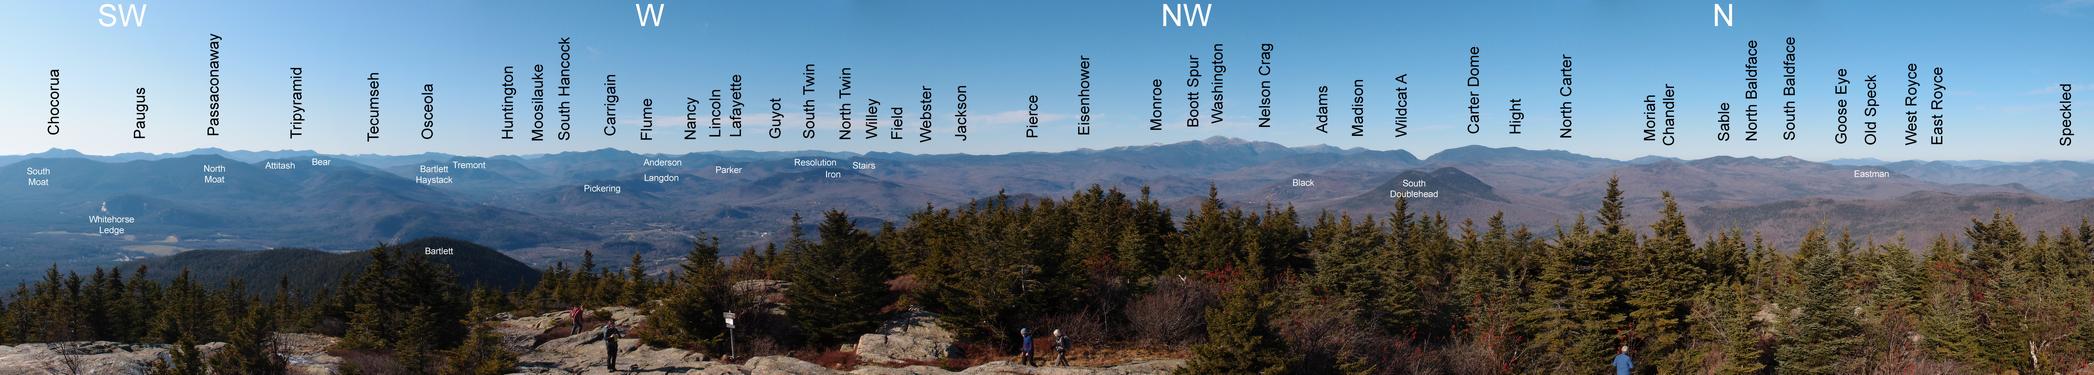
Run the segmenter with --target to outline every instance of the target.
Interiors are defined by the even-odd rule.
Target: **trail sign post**
[[[725,326],[729,330],[730,336],[730,354],[727,358],[731,359],[735,357],[735,347],[734,343],[735,339],[734,335],[735,321],[736,315],[731,312],[723,312],[723,318]]]

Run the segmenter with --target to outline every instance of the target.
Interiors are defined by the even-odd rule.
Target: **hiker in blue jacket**
[[[1034,355],[1035,350],[1033,340],[1033,334],[1029,328],[1021,328],[1021,364],[1027,366],[1035,366]]]
[[[1625,344],[1619,348],[1619,353],[1613,358],[1612,365],[1615,369],[1615,375],[1630,375],[1633,367],[1633,362],[1627,353],[1629,348]]]

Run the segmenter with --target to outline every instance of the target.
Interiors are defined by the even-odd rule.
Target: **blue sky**
[[[0,14],[1,48],[0,118],[6,122],[0,155],[69,147],[93,154],[178,151],[206,147],[259,150],[310,149],[330,153],[532,154],[609,147],[665,153],[739,149],[993,153],[1114,147],[1228,136],[1288,144],[1411,150],[1420,155],[1470,144],[1558,149],[1609,157],[1797,156],[1812,159],[2094,159],[2094,152],[2058,145],[2057,83],[2088,83],[2094,0],[1935,1],[1737,1],[1734,27],[1711,27],[1711,1],[1215,1],[1215,14],[1206,28],[1161,28],[1158,1],[650,1],[670,4],[661,28],[637,28],[631,1],[564,1],[151,1],[143,28],[105,28],[97,24],[99,1],[17,1]],[[575,41],[575,140],[537,142],[498,139],[501,68],[556,64],[562,36]],[[835,140],[837,69],[852,67],[855,110],[869,97],[905,107],[913,120],[920,85],[935,88],[936,141]],[[1207,70],[1213,43],[1225,44],[1227,110],[1223,124],[1148,131],[1150,79],[1165,80],[1166,123],[1182,123],[1187,55],[1198,55]],[[1946,69],[1948,145],[1902,146],[1904,66]],[[1885,111],[1878,145],[1833,144],[1834,71],[1843,67],[1854,75],[1857,102],[1862,74],[1879,74]],[[748,127],[743,138],[674,139],[686,96],[702,97],[742,74]],[[1762,141],[1715,142],[1716,105],[1728,101],[1742,111],[1746,40],[1760,42]],[[784,98],[789,119],[797,119],[801,68],[817,63],[820,138],[764,138],[770,97]],[[1679,142],[1669,147],[1641,141],[1642,98],[1669,83],[1679,87]],[[1346,110],[1354,79],[1366,80],[1367,137],[1346,136],[1350,114],[1333,118],[1329,135],[1312,131],[1316,86],[1332,86],[1332,111]],[[1779,141],[1781,40],[1799,39],[1799,140]],[[221,35],[223,136],[204,137],[209,33]],[[1257,128],[1258,44],[1274,43],[1274,128]],[[1556,139],[1560,54],[1574,56],[1575,139]],[[1482,49],[1483,134],[1467,134],[1467,51]],[[1092,60],[1094,134],[1074,136],[1079,55]],[[291,66],[305,69],[306,136],[287,140]],[[383,139],[366,143],[366,74],[382,72]],[[48,69],[62,69],[63,134],[44,135]],[[618,74],[620,135],[603,137],[603,77]],[[1410,136],[1392,139],[1397,74],[1409,74]],[[952,91],[968,85],[971,141],[952,141]],[[420,140],[420,86],[436,85],[438,138]],[[128,140],[134,88],[148,88],[148,140]],[[656,99],[657,141],[636,139],[641,98]],[[1027,96],[1040,95],[1044,138],[1022,138]],[[1523,98],[1527,135],[1504,135],[1507,99]]]

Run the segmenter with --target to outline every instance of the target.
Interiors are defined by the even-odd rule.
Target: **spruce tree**
[[[1965,288],[1958,286],[1950,286],[1930,297],[1930,302],[1926,304],[1924,314],[1919,323],[1920,334],[1924,337],[1923,347],[1930,357],[1972,364],[1983,363],[1983,351],[1976,331],[1979,327],[1974,307]]]
[[[1860,327],[1848,302],[1849,294],[1841,259],[1837,253],[1829,253],[1824,250],[1826,240],[1823,229],[1813,229],[1806,236],[1799,254],[1811,254],[1806,258],[1799,256],[1802,290],[1798,306],[1799,314],[1788,323],[1783,344],[1776,351],[1780,372],[1786,374],[1838,374],[1849,372],[1839,366],[1841,360],[1848,357],[1859,343]]]
[[[718,251],[718,237],[702,237],[685,257],[679,273],[665,286],[667,295],[663,303],[654,307],[650,320],[651,328],[644,337],[650,344],[722,352],[726,332],[720,319],[730,305],[731,296],[728,289],[726,270],[716,255]]]
[[[1331,297],[1354,317],[1365,317],[1377,312],[1388,311],[1385,307],[1401,307],[1408,308],[1412,306],[1382,306],[1382,295],[1387,289],[1380,259],[1375,256],[1380,248],[1380,237],[1371,221],[1356,226],[1350,216],[1344,216],[1333,222],[1325,222],[1318,227],[1329,226],[1321,230],[1325,237],[1314,251],[1314,264],[1317,271],[1308,281],[1319,294]],[[1399,303],[1410,303],[1415,301],[1400,301]],[[1409,320],[1409,316],[1397,320]]]
[[[1269,325],[1274,304],[1266,298],[1256,282],[1242,282],[1233,287],[1225,295],[1221,305],[1208,311],[1207,342],[1192,347],[1193,355],[1176,373],[1184,374],[1287,374],[1294,362],[1285,345],[1274,333]]]
[[[1366,240],[1365,244],[1379,243],[1378,256],[1373,266],[1378,270],[1375,283],[1385,288],[1377,294],[1376,312],[1368,315],[1378,322],[1385,331],[1403,337],[1416,337],[1425,329],[1427,316],[1430,310],[1420,289],[1418,265],[1412,253],[1415,249],[1406,245],[1418,243],[1401,236],[1412,231],[1411,222],[1402,220],[1404,215],[1392,216],[1388,231],[1370,234],[1375,229],[1371,217],[1354,229],[1353,235],[1380,235],[1384,237],[1378,241]]]
[[[1136,278],[1157,275],[1169,267],[1169,257],[1166,252],[1164,239],[1176,229],[1169,210],[1162,207],[1161,203],[1153,199],[1147,186],[1143,186],[1132,208],[1132,215],[1128,224],[1121,233],[1116,246],[1123,274]]]
[[[624,280],[623,297],[620,301],[622,305],[645,309],[647,304],[653,297],[652,285],[645,269],[642,255],[636,252],[631,257],[631,262],[625,271]],[[710,257],[717,258],[716,254]]]
[[[815,347],[827,347],[872,331],[882,321],[878,313],[885,307],[887,266],[867,234],[856,228],[844,211],[828,211],[818,230],[820,245],[795,240],[790,251],[793,257],[789,279],[793,283],[786,293],[789,302],[788,313]]]
[[[1042,267],[1030,262],[1018,212],[999,200],[961,210],[955,219],[957,229],[941,235],[947,237],[932,242],[933,259],[928,262],[924,275],[926,307],[942,313],[941,321],[959,329],[962,337],[1004,344],[1016,343],[1014,333],[1025,320],[1025,312],[1046,310],[1033,304],[1041,301],[1040,275]]]
[[[1717,314],[1713,318],[1720,328],[1724,361],[1713,373],[1731,375],[1762,374],[1767,372],[1767,360],[1771,358],[1765,350],[1764,325],[1755,318],[1761,307],[1743,284],[1734,281],[1712,288],[1708,294]]]
[[[561,297],[563,302],[570,305],[579,305],[602,306],[601,301],[596,301],[598,284],[596,267],[592,250],[584,250],[583,258],[578,268],[570,275],[571,279],[567,280]]]
[[[1165,244],[1170,248],[1167,267],[1184,272],[1215,270],[1229,268],[1242,269],[1246,267],[1240,249],[1245,248],[1239,243],[1244,237],[1243,216],[1240,210],[1227,208],[1219,198],[1217,189],[1210,184],[1208,195],[1197,210],[1186,216],[1180,232]]]
[[[1677,372],[1694,365],[1698,360],[1693,353],[1684,352],[1688,338],[1688,315],[1694,292],[1702,285],[1703,274],[1694,267],[1696,258],[1693,241],[1688,234],[1685,220],[1671,194],[1667,192],[1662,194],[1664,204],[1660,220],[1652,225],[1653,237],[1635,252],[1632,276],[1626,282],[1630,295],[1627,301],[1633,309],[1629,316],[1644,359],[1640,365],[1662,372]]]
[[[394,357],[402,367],[410,373],[424,373],[431,363],[431,355],[437,346],[434,332],[437,327],[435,312],[428,306],[417,306],[408,312],[405,324],[399,332],[399,340],[391,346]]]
[[[221,374],[247,374],[262,375],[285,374],[287,362],[282,356],[277,355],[273,323],[275,319],[267,309],[250,309],[244,317],[236,321],[235,327],[229,334],[227,346],[214,355],[211,361],[212,371]]]
[[[1596,235],[1586,224],[1581,214],[1570,228],[1558,228],[1556,241],[1547,247],[1548,256],[1529,298],[1523,322],[1533,333],[1533,339],[1528,342],[1528,347],[1539,354],[1539,367],[1552,370],[1585,373],[1598,371],[1620,342],[1615,334],[1621,326],[1622,316],[1613,312],[1620,299],[1615,292],[1611,258],[1604,255]]]
[[[1988,367],[1999,369],[2013,368],[2028,371],[2033,370],[2028,345],[2034,341],[2027,330],[2031,312],[2022,310],[2033,303],[2026,298],[2038,278],[2029,271],[2029,247],[2023,234],[2011,215],[1996,211],[1990,221],[1972,220],[1972,225],[1966,232],[1970,245],[1965,276],[1972,293],[1972,301],[1977,323],[1976,331],[1982,362]]]
[[[148,370],[148,374],[155,375],[205,375],[209,374],[207,367],[200,357],[200,352],[187,336],[175,340],[174,344],[168,348],[166,356],[155,362]]]
[[[460,346],[452,350],[438,374],[449,375],[499,375],[513,372],[518,357],[503,347],[500,337],[496,335],[484,324],[473,323],[465,342]]]
[[[125,302],[120,317],[128,323],[127,331],[118,335],[126,341],[146,341],[152,332],[151,322],[159,305],[159,285],[145,276],[148,268],[142,265],[134,270],[133,275],[125,289]]]
[[[217,336],[212,328],[211,311],[212,306],[206,292],[190,278],[190,273],[185,268],[176,278],[169,283],[164,292],[160,294],[156,310],[149,310],[154,313],[153,324],[155,335],[162,343],[172,342],[186,336],[192,338]]]
[[[348,349],[358,349],[381,350],[388,348],[393,334],[390,328],[389,321],[384,313],[376,303],[362,303],[355,306],[349,320],[349,324],[343,337],[337,342],[337,346]]]

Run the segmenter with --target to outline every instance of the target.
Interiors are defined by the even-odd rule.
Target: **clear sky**
[[[2094,159],[2093,145],[2058,147],[2058,83],[2090,84],[2094,0],[1933,1],[1735,1],[1735,27],[1712,27],[1711,1],[1218,1],[1205,28],[1162,28],[1158,1],[648,1],[669,4],[660,28],[638,28],[631,1],[150,1],[142,29],[99,26],[98,1],[12,1],[1,14],[0,63],[0,155],[69,147],[93,154],[178,151],[206,147],[255,150],[308,149],[329,153],[531,154],[610,147],[664,153],[738,149],[1000,153],[1166,143],[1221,135],[1288,144],[1410,150],[1421,155],[1469,144],[1557,149],[1609,157],[1798,156],[1811,159]],[[503,65],[556,64],[560,37],[573,37],[575,136],[571,142],[498,140]],[[930,144],[906,140],[835,140],[837,69],[853,68],[854,110],[870,96],[915,116],[920,85],[934,87],[937,121]],[[1947,72],[1947,146],[1902,146],[1904,67],[1919,63],[1926,82],[1937,65]],[[703,98],[737,73],[745,77],[746,137],[679,140],[684,96]],[[1882,140],[1875,146],[1833,143],[1835,69],[1851,71],[1858,111],[1862,75],[1880,75]],[[1208,74],[1215,42],[1226,45],[1225,122],[1184,128],[1186,57],[1196,54]],[[1746,40],[1759,40],[1762,141],[1715,142],[1717,104],[1731,101],[1742,129]],[[785,99],[789,130],[798,126],[801,70],[808,62],[818,65],[819,140],[764,138],[771,96]],[[1667,147],[1642,141],[1642,98],[1669,83],[1679,87],[1678,145]],[[1331,134],[1314,133],[1315,87],[1329,84],[1333,112],[1347,111],[1354,79],[1366,80],[1367,137],[1348,136],[1350,113],[1332,118]],[[1782,142],[1781,43],[1786,36],[1799,39],[1799,140]],[[209,36],[221,35],[222,136],[206,137]],[[1573,55],[1575,139],[1556,139],[1560,55]],[[1094,135],[1074,136],[1079,55],[1092,60]],[[1273,43],[1273,128],[1257,128],[1259,43]],[[1482,49],[1482,134],[1467,134],[1468,48]],[[292,66],[303,68],[307,135],[288,140]],[[367,74],[382,72],[382,139],[366,143]],[[45,135],[49,69],[62,69],[62,135]],[[968,85],[972,140],[952,141],[952,94],[955,85]],[[618,74],[620,135],[602,136],[604,75]],[[1409,74],[1410,136],[1392,139],[1397,74]],[[436,139],[419,139],[421,84],[436,85]],[[129,140],[134,88],[148,88],[148,140]],[[1151,79],[1165,80],[1166,130],[1148,131]],[[659,140],[636,140],[641,98],[654,98]],[[1040,95],[1043,138],[1021,138],[1028,95]],[[1505,135],[1507,98],[1523,98],[1528,134]]]

